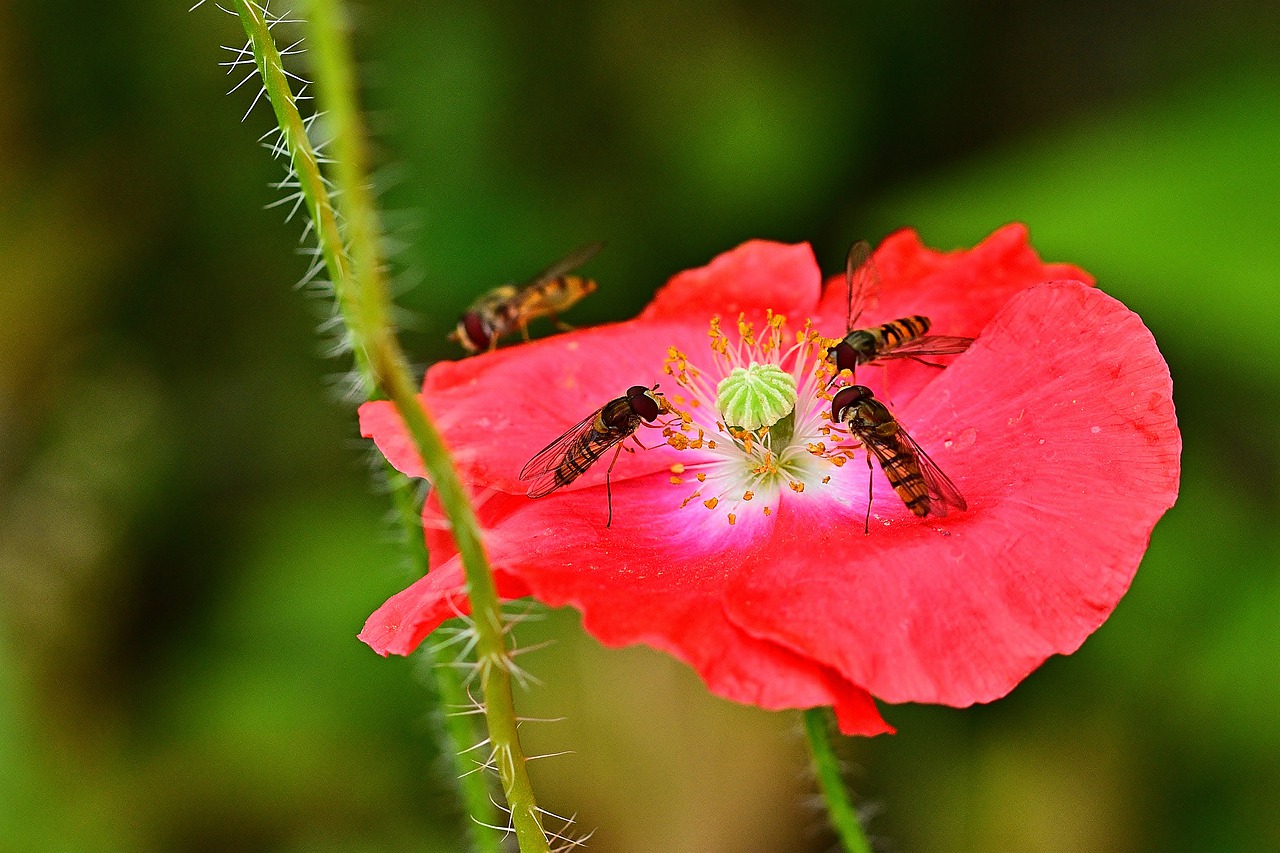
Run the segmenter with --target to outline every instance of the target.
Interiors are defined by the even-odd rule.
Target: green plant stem
[[[819,787],[827,807],[829,819],[846,853],[872,853],[841,777],[838,760],[834,752],[830,738],[830,712],[824,707],[808,709],[802,712],[803,722]]]
[[[419,400],[390,318],[390,302],[379,249],[379,229],[368,185],[367,152],[364,130],[357,111],[352,63],[335,0],[312,0],[308,25],[321,108],[326,112],[334,134],[334,179],[345,224],[345,242],[284,70],[261,9],[248,0],[236,0],[234,4],[249,39],[317,233],[323,257],[336,287],[339,308],[349,329],[358,365],[372,376],[376,387],[392,400],[420,454],[452,530],[464,568],[475,629],[486,720],[494,756],[521,853],[545,853],[550,850],[540,821],[518,736],[503,623],[496,589],[473,509],[440,436]]]
[[[468,749],[479,741],[477,718],[469,712],[473,702],[467,694],[460,671],[439,657],[448,653],[425,648],[420,653],[422,662],[429,674],[438,702],[443,730],[439,735],[451,762],[452,775],[466,814],[475,820],[468,820],[467,832],[471,839],[473,853],[503,853],[503,832],[493,828],[499,825],[500,817],[492,799],[486,775],[476,771],[474,751]],[[386,462],[386,473],[400,528],[405,538],[405,545],[413,567],[419,575],[426,575],[429,566],[420,511],[412,481]]]
[[[233,5],[248,36],[258,69],[289,155],[292,169],[298,180],[323,259],[335,289],[335,296],[342,314],[349,318],[356,313],[356,294],[349,285],[351,276],[336,213],[326,190],[317,155],[307,136],[306,125],[297,107],[282,60],[260,7],[250,0],[234,0]],[[362,343],[357,340],[352,342],[355,359],[362,376],[372,378]],[[357,335],[358,329],[348,322],[349,332]]]

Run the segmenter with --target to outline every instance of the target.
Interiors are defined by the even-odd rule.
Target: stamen
[[[770,517],[784,483],[796,495],[803,494],[807,486],[820,487],[831,482],[829,473],[852,456],[830,424],[830,385],[835,370],[824,356],[832,342],[816,332],[808,321],[794,333],[788,331],[785,316],[768,312],[764,323],[757,326],[739,314],[736,339],[725,333],[720,317],[712,317],[707,330],[712,363],[700,365],[676,347],[669,347],[663,370],[679,384],[681,393],[666,395],[676,416],[663,426],[667,445],[681,451],[699,451],[697,470],[686,472],[686,464],[670,465],[670,483],[682,486],[692,474],[700,488],[681,500],[684,507],[698,499],[706,509],[723,514],[731,526],[753,508]]]

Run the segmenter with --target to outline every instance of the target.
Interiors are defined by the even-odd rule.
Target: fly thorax
[[[857,356],[859,363],[864,363],[874,358],[877,352],[877,340],[874,334],[865,330],[859,330],[847,335],[845,341]]]

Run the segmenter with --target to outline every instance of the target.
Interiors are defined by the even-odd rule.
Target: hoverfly
[[[947,505],[963,511],[968,505],[957,488],[867,387],[853,384],[838,391],[832,401],[832,420],[846,424],[850,432],[866,449],[869,478],[872,472],[871,455],[875,455],[891,485],[913,514],[920,517],[947,515]],[[864,521],[864,533],[868,533],[871,504],[871,483],[869,479],[867,512]]]
[[[524,284],[508,284],[492,289],[477,299],[461,316],[454,331],[448,335],[470,353],[495,349],[499,339],[519,328],[525,340],[529,339],[526,325],[533,319],[548,316],[563,330],[570,328],[559,321],[557,316],[597,289],[596,281],[567,274],[595,256],[603,246],[603,242],[596,242],[577,249]]]
[[[637,385],[627,389],[625,395],[611,400],[564,433],[534,456],[520,471],[519,480],[531,481],[526,495],[532,498],[542,497],[573,482],[610,449],[617,446],[606,476],[606,485],[609,511],[606,527],[611,525],[612,513],[610,475],[624,441],[635,433],[643,421],[651,423],[668,408],[665,398],[657,390]]]
[[[923,356],[955,354],[965,351],[975,339],[971,337],[928,335],[931,324],[929,317],[917,315],[900,318],[875,327],[855,329],[854,324],[862,312],[867,300],[879,291],[880,280],[869,243],[860,240],[851,246],[846,260],[846,278],[849,294],[846,325],[847,333],[843,340],[828,349],[827,359],[835,365],[837,372],[847,369],[856,376],[857,366],[875,361],[895,359],[911,359],[930,366],[942,367],[924,360]]]

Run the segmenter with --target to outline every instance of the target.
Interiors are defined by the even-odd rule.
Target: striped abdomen
[[[930,494],[913,447],[895,430],[890,436],[879,436],[867,443],[877,457],[885,474],[891,485],[913,514],[923,517],[929,514],[932,505]]]
[[[565,311],[597,289],[597,283],[593,280],[574,275],[567,275],[531,285],[523,290],[516,301],[516,313],[526,322],[534,318],[555,315]]]
[[[929,331],[931,324],[930,318],[920,315],[911,315],[863,331],[875,342],[868,359],[860,359],[860,364],[874,359],[876,355],[885,350],[891,349],[909,341],[922,337]]]

